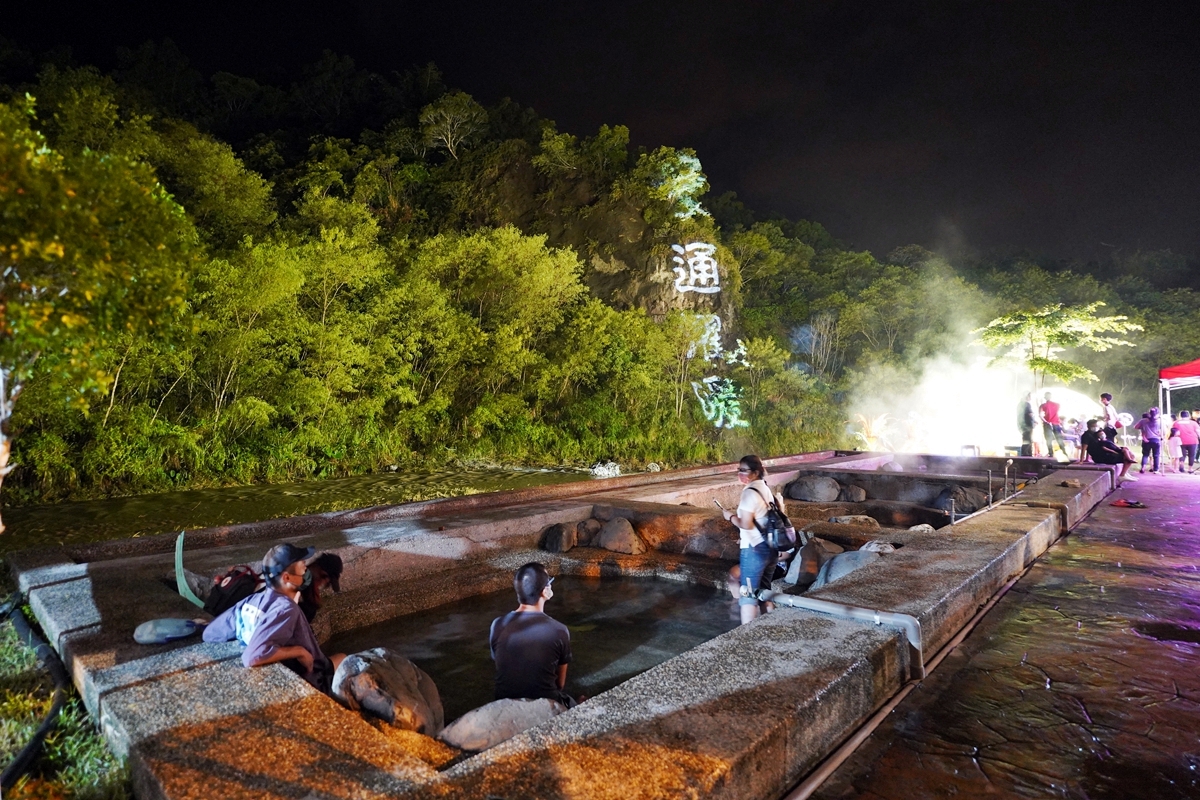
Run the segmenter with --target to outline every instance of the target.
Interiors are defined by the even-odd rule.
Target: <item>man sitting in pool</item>
[[[306,561],[314,556],[314,548],[303,549],[290,544],[280,544],[269,550],[263,560],[263,574],[268,583],[266,588],[241,600],[215,618],[206,628],[203,635],[204,641],[217,642],[236,639],[245,647],[241,659],[246,668],[281,662],[322,692],[329,693],[333,676],[344,655],[339,653],[328,658],[321,650],[306,616],[298,605],[307,568]]]
[[[515,573],[514,584],[519,603],[518,609],[492,621],[489,637],[491,654],[496,665],[495,699],[513,698],[518,699],[546,698],[555,700],[570,708],[577,702],[564,691],[568,666],[572,658],[569,631],[565,626],[544,613],[545,603],[553,597],[552,579],[541,563],[531,562],[520,567]]]

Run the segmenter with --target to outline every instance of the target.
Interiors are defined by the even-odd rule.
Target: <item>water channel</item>
[[[564,576],[554,582],[554,594],[545,612],[569,627],[573,659],[568,670],[567,691],[574,695],[596,695],[699,644],[739,626],[737,606],[726,592],[676,581],[630,578],[594,578]],[[324,649],[328,652],[354,652],[385,646],[413,661],[430,675],[439,689],[447,722],[493,700],[494,670],[487,639],[492,620],[516,608],[515,592],[509,590],[472,597],[334,636]]]
[[[394,472],[284,484],[267,484],[159,493],[108,499],[2,509],[6,530],[0,537],[0,553],[34,547],[85,543],[285,517],[545,485],[592,479],[586,471],[468,467],[436,469],[400,469]]]

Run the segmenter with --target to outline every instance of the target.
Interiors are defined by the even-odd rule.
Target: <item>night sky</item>
[[[434,60],[451,84],[490,104],[508,95],[576,134],[592,133],[601,123],[629,125],[635,144],[695,147],[716,193],[731,190],[755,210],[820,220],[839,238],[882,255],[910,241],[949,253],[1025,250],[1058,258],[1093,259],[1122,247],[1200,253],[1200,3],[942,2],[630,2],[418,3],[366,0],[339,3],[147,2],[62,3],[50,0],[6,8],[0,34],[36,51],[69,44],[78,61],[112,67],[114,48],[170,37],[205,74],[220,69],[275,80],[317,58],[324,47],[351,55],[361,66],[384,72]]]

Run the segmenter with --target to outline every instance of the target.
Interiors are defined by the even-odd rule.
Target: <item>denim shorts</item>
[[[741,573],[740,585],[745,586],[747,578],[751,579],[753,588],[757,591],[764,588],[769,588],[770,582],[770,576],[773,572],[779,554],[765,542],[762,542],[750,548],[741,548],[739,561]],[[757,605],[759,601],[754,597],[739,597],[739,605]]]

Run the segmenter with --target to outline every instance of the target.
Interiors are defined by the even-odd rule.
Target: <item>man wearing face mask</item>
[[[204,631],[203,638],[209,642],[237,640],[245,647],[241,659],[246,668],[281,662],[322,692],[329,692],[334,672],[345,655],[339,653],[327,658],[322,652],[305,615],[298,605],[307,570],[306,561],[314,556],[314,548],[303,549],[287,543],[274,546],[263,559],[263,574],[268,583],[265,589],[239,601],[214,619]]]
[[[520,699],[550,698],[570,708],[576,705],[576,700],[564,691],[568,666],[572,658],[569,632],[566,627],[544,613],[545,603],[554,596],[551,579],[542,563],[532,562],[519,567],[513,579],[519,604],[516,610],[494,620],[491,626],[489,641],[492,656],[496,666],[495,695],[496,700],[509,698]]]

